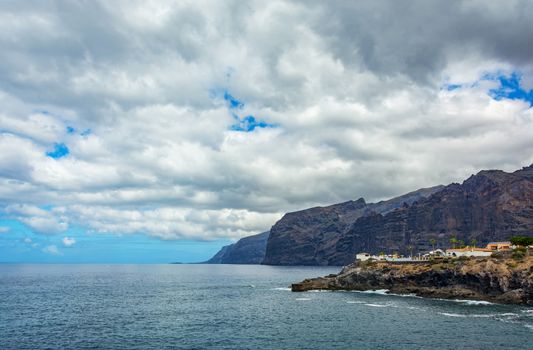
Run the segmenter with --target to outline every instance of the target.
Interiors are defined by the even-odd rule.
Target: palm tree
[[[432,250],[435,251],[436,239],[433,238],[429,240],[429,241],[432,246]]]
[[[412,245],[408,245],[407,248],[410,252],[410,257],[412,258],[414,246]]]
[[[477,247],[476,246],[477,240],[473,238],[473,239],[470,240],[470,243],[473,248]]]
[[[457,238],[456,237],[452,237],[450,240],[450,244],[451,243],[453,248],[455,249],[456,245],[458,242]]]

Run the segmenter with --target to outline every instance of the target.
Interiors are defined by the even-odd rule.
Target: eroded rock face
[[[464,261],[458,260],[436,263],[398,264],[383,262],[363,263],[346,266],[339,274],[307,280],[292,285],[292,290],[296,292],[312,290],[369,290],[386,289],[393,293],[400,294],[415,294],[419,296],[439,298],[484,300],[503,303],[533,305],[533,257],[527,257],[521,261],[516,261],[512,259],[472,259]]]
[[[430,250],[433,246],[432,240],[436,241],[435,247],[450,247],[450,238],[455,237],[468,245],[474,238],[480,246],[492,241],[506,240],[512,235],[533,235],[533,165],[511,173],[496,170],[482,171],[461,183],[421,190],[385,202],[366,204],[363,199],[321,208],[315,208],[287,214],[272,227],[263,263],[273,265],[346,265],[352,262],[356,252],[381,253],[408,253],[411,245],[414,253]]]
[[[224,247],[214,256],[205,263],[214,264],[260,264],[264,258],[269,231],[267,231],[259,234],[243,238],[233,244]]]
[[[339,241],[352,225],[360,218],[378,213],[386,214],[395,210],[403,205],[411,204],[440,190],[444,186],[438,186],[430,188],[421,189],[387,201],[367,204],[363,198],[356,200],[324,207],[317,207],[287,214],[271,228],[263,264],[274,265],[341,265],[348,256],[353,261],[352,251],[348,254],[338,250]]]

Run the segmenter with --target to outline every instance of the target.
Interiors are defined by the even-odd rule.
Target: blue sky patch
[[[270,124],[264,121],[259,121],[253,116],[250,115],[238,120],[238,123],[231,125],[230,129],[234,131],[238,131],[251,132],[255,130],[257,128],[269,128],[276,127],[276,125],[274,124]]]
[[[73,134],[76,130],[75,128],[71,126],[67,126],[66,129],[67,133],[69,134]]]
[[[230,126],[230,130],[234,131],[247,132],[253,132],[257,128],[273,128],[278,126],[275,124],[268,123],[265,121],[256,119],[253,115],[248,115],[241,118],[238,113],[244,108],[245,104],[244,102],[234,97],[229,91],[225,90],[223,96],[223,97],[227,104],[228,110],[235,120],[235,123]]]
[[[444,86],[444,90],[445,88],[446,90],[451,91],[456,90],[462,87],[460,84],[448,84]]]
[[[55,143],[54,146],[54,150],[52,151],[46,152],[46,155],[52,158],[57,159],[67,156],[70,152],[67,146],[63,143]]]
[[[228,111],[235,121],[229,128],[231,131],[248,132],[252,132],[258,128],[274,128],[279,125],[266,122],[266,121],[258,119],[252,115],[247,115],[241,118],[242,112],[245,106],[245,103],[231,94],[231,92],[225,89],[214,88],[210,90],[210,97],[214,99],[219,99],[222,97],[226,104]]]
[[[239,100],[231,95],[228,91],[224,91],[223,99],[227,102],[229,109],[241,109],[244,107],[244,103]]]
[[[496,100],[508,99],[515,100],[523,100],[529,102],[530,106],[533,107],[533,90],[528,91],[523,88],[521,82],[522,78],[520,73],[515,72],[508,76],[502,75],[490,76],[492,75],[486,75],[484,79],[498,81],[501,85],[497,88],[489,90],[489,95]]]
[[[10,232],[0,234],[0,263],[157,263],[182,262],[187,263],[205,261],[212,257],[222,246],[235,242],[225,239],[210,241],[166,241],[138,234],[134,235],[90,234],[86,233],[84,229],[77,227],[70,227],[68,231],[61,235],[46,236],[34,233],[26,226],[15,220],[0,219],[0,227],[10,227]],[[74,238],[77,242],[71,246],[65,246],[62,241],[64,237]],[[59,254],[50,254],[43,251],[46,247],[54,244]]]

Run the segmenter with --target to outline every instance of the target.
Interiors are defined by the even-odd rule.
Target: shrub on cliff
[[[515,250],[514,252],[513,250],[512,258],[516,260],[523,260],[524,256],[525,258],[525,253],[519,250]]]
[[[514,236],[510,238],[510,241],[513,245],[525,247],[531,245],[533,245],[533,236]]]

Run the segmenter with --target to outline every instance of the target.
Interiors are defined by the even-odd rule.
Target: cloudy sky
[[[533,163],[533,2],[529,1],[280,1],[140,1],[4,1],[0,2],[0,261],[53,262],[155,262],[204,260],[230,241],[268,229],[284,212],[364,197],[368,201],[384,199],[423,187],[460,181],[482,169],[495,168],[511,171]]]

